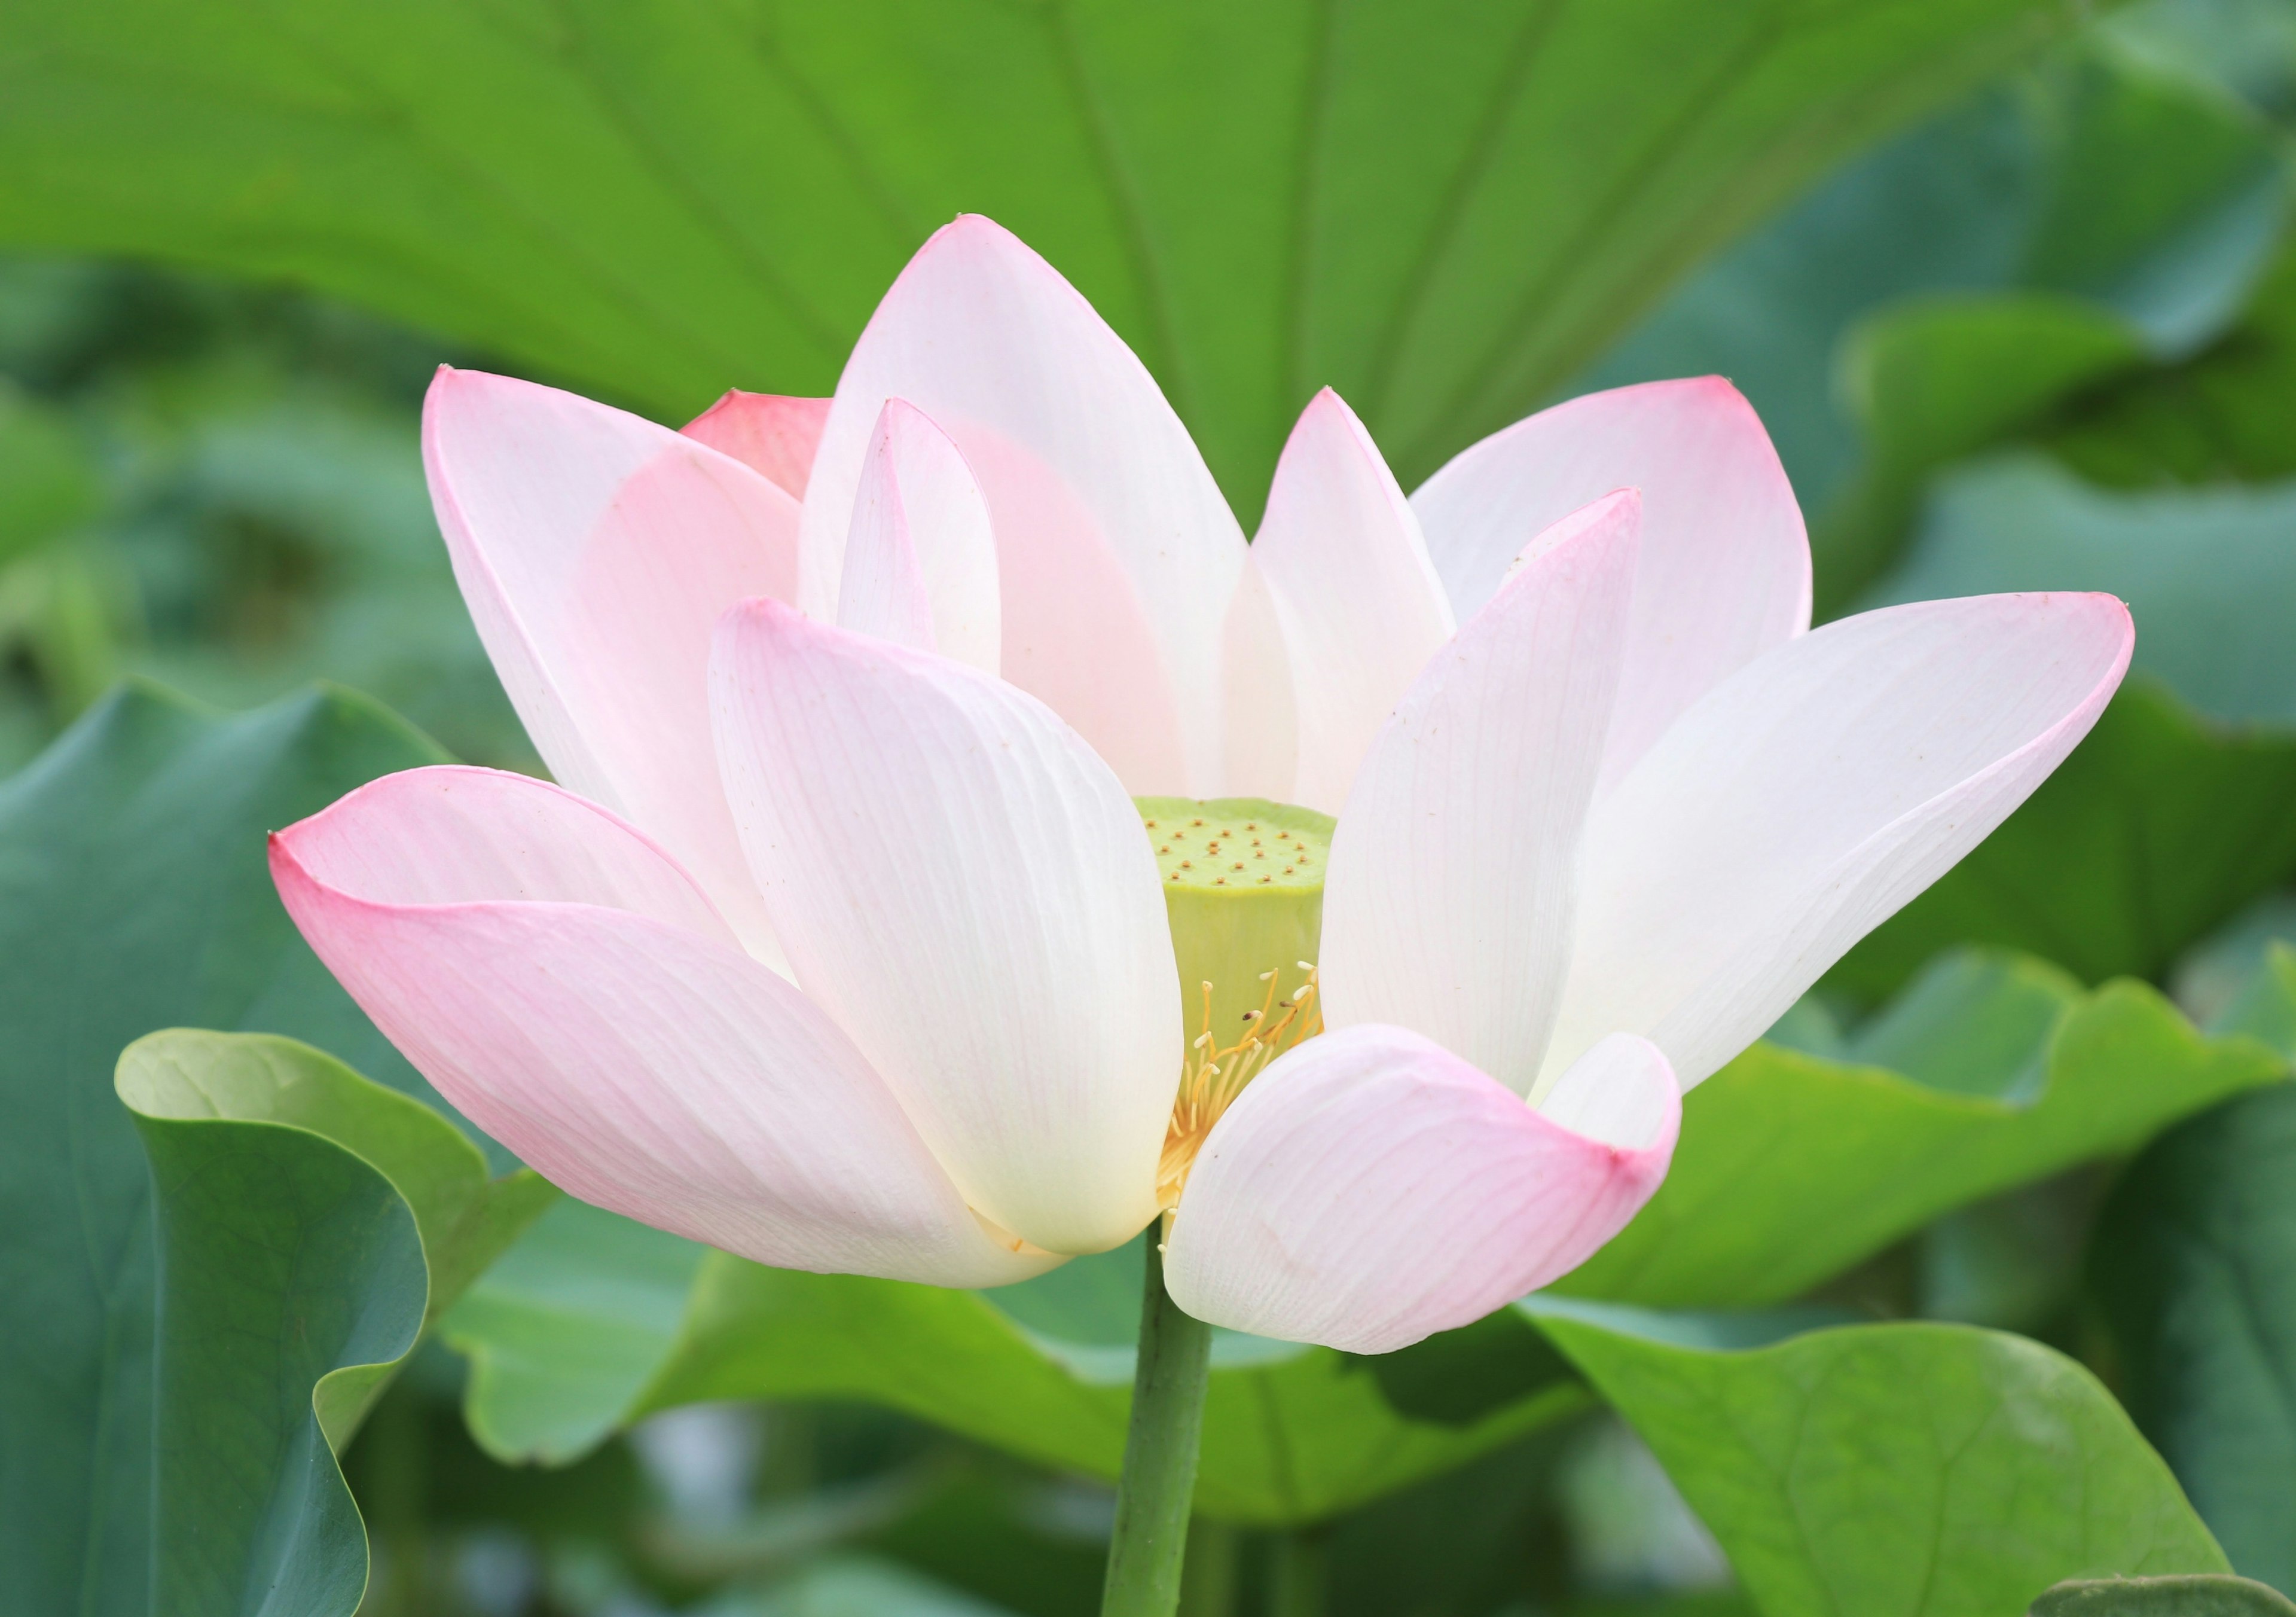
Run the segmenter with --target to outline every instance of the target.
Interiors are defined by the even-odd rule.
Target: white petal
[[[1412,511],[1365,429],[1336,393],[1325,388],[1307,406],[1284,447],[1250,554],[1273,595],[1297,690],[1299,767],[1292,800],[1337,814],[1372,740],[1432,653],[1455,632],[1455,620]]]
[[[488,771],[434,768],[385,777],[273,838],[271,866],[283,901],[313,948],[386,1035],[451,1101],[555,1183],[595,1204],[769,1264],[964,1285],[998,1285],[1050,1266],[971,1213],[881,1080],[832,1022],[786,982],[739,950],[684,873],[632,828],[553,785]]]
[[[1240,531],[1193,443],[1144,366],[1075,291],[1027,246],[986,219],[967,215],[934,234],[880,303],[844,371],[812,471],[804,515],[805,603],[816,617],[832,618],[843,545],[872,428],[887,398],[903,398],[924,412],[957,444],[988,499],[1002,565],[1003,673],[1050,704],[1111,762],[1133,792],[1210,795],[1218,789],[1220,759],[1219,639],[1244,549]]]
[[[887,1080],[972,1207],[1038,1246],[1067,1253],[1101,1250],[1127,1239],[1155,1211],[1154,1178],[1183,1055],[1177,973],[1153,854],[1136,811],[1107,767],[1040,702],[964,665],[817,624],[777,603],[759,602],[727,614],[713,669],[725,769],[745,844],[800,981],[845,1028]]]
[[[1565,1120],[1540,1112],[1456,1055],[1405,1030],[1369,1024],[1311,1038],[1261,1073],[1215,1126],[1187,1181],[1168,1243],[1165,1275],[1172,1296],[1190,1315],[1232,1328],[1364,1353],[1389,1352],[1438,1331],[1464,1326],[1571,1270],[1625,1226],[1664,1178],[1679,1121],[1679,1096],[1661,1056],[1640,1039],[1604,1048],[1599,1080],[1624,1093],[1600,1121],[1643,1117],[1648,1125],[1631,1141],[1576,1132]]]
[[[2126,608],[2108,595],[1997,595],[1915,603],[1839,620],[1771,653],[1706,696],[1598,806],[1588,825],[1570,981],[1543,1082],[1612,1029],[1641,1032],[1663,1048],[1685,1086],[1702,1081],[1759,1035],[1850,946],[1950,867],[2005,817],[2086,735],[2126,669],[2133,636]]]
[[[752,953],[779,957],[722,798],[709,729],[707,677],[709,636],[723,610],[743,597],[791,595],[797,579],[798,505],[756,472],[693,439],[570,394],[487,373],[441,369],[425,402],[424,453],[432,498],[463,595],[501,680],[553,775],[576,792],[608,806],[658,840],[701,882]]]
[[[838,605],[840,625],[922,650],[937,651],[993,674],[999,670],[999,569],[988,513],[978,487],[955,445],[921,411],[895,398],[883,406],[864,468],[848,540]]]
[[[1529,561],[1427,666],[1372,746],[1336,827],[1327,876],[1321,965],[1325,1014],[1332,1023],[1394,1022],[1430,1037],[1521,1094],[1536,1079],[1561,994],[1573,911],[1574,865],[1623,658],[1636,561],[1636,498],[1631,492],[1615,496],[1556,542],[1538,544]]]
[[[1748,402],[1722,377],[1644,383],[1574,398],[1524,420],[1463,451],[1412,496],[1436,568],[1462,620],[1479,609],[1531,536],[1600,496],[1626,486],[1640,488],[1644,503],[1643,549],[1628,660],[1608,747],[1602,787],[1606,792],[1685,709],[1732,672],[1807,628],[1810,612],[1810,567],[1805,527],[1790,484],[1761,424]]]

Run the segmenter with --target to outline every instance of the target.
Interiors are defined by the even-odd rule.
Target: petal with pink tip
[[[832,401],[828,399],[752,393],[736,390],[726,392],[711,407],[683,428],[681,431],[751,467],[796,499],[803,499],[811,466]]]
[[[1230,1328],[1362,1353],[1390,1352],[1435,1332],[1464,1326],[1570,1271],[1615,1235],[1652,1194],[1669,1164],[1679,1119],[1679,1094],[1661,1055],[1644,1040],[1627,1038],[1599,1047],[1584,1088],[1619,1096],[1590,1114],[1611,1132],[1588,1134],[1538,1110],[1458,1056],[1404,1029],[1369,1023],[1315,1038],[1270,1065],[1216,1124],[1187,1180],[1168,1242],[1164,1275],[1172,1297],[1189,1315]]]
[[[898,398],[885,404],[865,464],[849,535],[839,598],[840,625],[922,650],[936,651],[994,674],[998,671],[1000,636],[997,560],[988,513],[972,474],[953,443],[922,414]]]
[[[1328,388],[1318,393],[1301,415],[1278,461],[1263,521],[1250,553],[1274,598],[1297,690],[1299,764],[1292,800],[1336,815],[1377,732],[1429,660],[1457,627],[1414,516],[1368,432],[1339,396]]]
[[[966,215],[937,233],[914,256],[878,307],[843,372],[814,466],[804,515],[805,603],[816,616],[831,617],[845,536],[873,425],[888,398],[903,398],[924,412],[957,443],[988,499],[1003,565],[1004,675],[1053,706],[1110,760],[1133,792],[1210,795],[1219,788],[1220,636],[1244,548],[1241,534],[1200,455],[1146,369],[1074,289],[1025,244],[985,218]]]
[[[1571,930],[1575,864],[1625,653],[1636,562],[1636,497],[1628,491],[1570,519],[1564,536],[1535,543],[1527,563],[1430,662],[1373,743],[1338,822],[1327,870],[1321,964],[1324,1014],[1333,1023],[1398,1023],[1435,1039],[1521,1094],[1536,1079],[1560,998]]]
[[[1756,1038],[1855,942],[1945,872],[2007,817],[2086,735],[2124,674],[2134,640],[2128,611],[2112,596],[2059,593],[1915,603],[1836,621],[1771,653],[1709,694],[1595,808],[1587,828],[1570,979],[1545,1075],[1551,1077],[1605,1032],[1623,1027],[1656,1041],[1687,1087],[1702,1081]]]
[[[751,952],[778,957],[718,783],[706,694],[709,636],[717,619],[734,601],[762,595],[786,596],[795,588],[798,506],[788,496],[742,464],[688,437],[571,394],[502,377],[442,368],[425,399],[424,452],[432,498],[463,595],[501,680],[553,774],[571,789],[613,808],[660,841],[703,885]]]
[[[1606,792],[1683,710],[1734,671],[1808,627],[1811,567],[1804,523],[1784,472],[1754,410],[1726,380],[1713,376],[1639,384],[1574,398],[1528,418],[1462,451],[1411,497],[1436,568],[1462,620],[1478,611],[1529,538],[1574,509],[1620,487],[1639,488],[1644,501],[1643,552],[1629,653],[1601,785]]]
[[[741,951],[682,872],[635,830],[554,786],[482,771],[437,769],[386,777],[272,839],[272,871],[284,903],[313,948],[394,1044],[457,1106],[555,1183],[588,1202],[771,1265],[973,1286],[1021,1278],[1051,1264],[971,1213],[881,1080],[829,1019],[778,976]]]
[[[729,613],[720,629],[712,673],[725,774],[745,845],[800,982],[839,1022],[886,1079],[972,1207],[1038,1246],[1070,1253],[1101,1250],[1126,1240],[1155,1212],[1155,1175],[1183,1054],[1177,973],[1153,854],[1137,813],[1110,768],[1042,703],[975,669],[819,624],[777,603],[758,601]]]

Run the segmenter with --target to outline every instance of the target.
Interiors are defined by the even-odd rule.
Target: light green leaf
[[[0,1465],[0,1610],[143,1617],[149,1612],[153,1276],[149,1165],[111,1081],[120,1048],[155,1028],[187,1024],[284,1031],[340,1052],[398,1088],[429,1094],[305,947],[277,902],[266,870],[263,838],[379,773],[439,760],[430,744],[363,698],[321,690],[237,718],[213,718],[155,690],[130,687],[101,704],[37,762],[0,786],[0,1454],[43,1456],[39,1466]]]
[[[121,1054],[115,1080],[152,1162],[161,1282],[155,1382],[154,1608],[178,1617],[351,1617],[368,1572],[365,1531],[335,1458],[424,1326],[559,1194],[529,1170],[490,1181],[484,1156],[458,1129],[420,1103],[365,1079],[322,1052],[284,1038],[176,1030],[146,1036]]]
[[[1138,1308],[1139,1244],[1072,1263],[1026,1285],[983,1293],[770,1268],[618,1225],[611,1215],[566,1207],[547,1217],[443,1322],[446,1340],[474,1358],[465,1416],[480,1441],[502,1458],[564,1461],[643,1414],[680,1404],[736,1398],[859,1399],[900,1409],[992,1445],[1054,1466],[1112,1478],[1121,1459]],[[1452,1466],[1584,1406],[1585,1393],[1550,1354],[1483,1380],[1443,1402],[1402,1384],[1414,1367],[1223,1333],[1217,1338],[1197,1498],[1203,1512],[1239,1522],[1275,1525],[1321,1519]],[[592,1260],[601,1244],[612,1254],[603,1267]]]
[[[1847,1061],[1831,1061],[1762,1043],[1689,1094],[1675,1161],[1660,1191],[1620,1235],[1555,1287],[1561,1293],[1669,1307],[1745,1306],[1789,1299],[1960,1205],[2095,1158],[2133,1150],[2173,1120],[2284,1074],[2284,1059],[2249,1038],[2207,1039],[2151,988],[2119,981],[2090,994],[2042,963],[1966,955],[1946,956],[1851,1044]]]
[[[1717,1539],[1766,1617],[2003,1617],[2068,1577],[2226,1571],[2224,1557],[2161,1463],[2096,1379],[2077,1363],[2024,1338],[1956,1326],[1918,1323],[1843,1326],[1751,1343],[1751,1321],[1727,1322],[1737,1341],[1714,1341],[1708,1320],[1537,1297],[1520,1305],[1636,1428]]]
[[[2127,683],[2090,735],[2015,814],[1956,866],[1852,950],[1825,980],[1827,987],[1869,1002],[1894,991],[1940,950],[1963,943],[1993,944],[2047,956],[2091,983],[2120,975],[2161,978],[2188,946],[2296,872],[2296,736],[2223,726],[2203,719],[2144,675]]]
[[[824,393],[879,293],[928,231],[963,209],[990,213],[1047,254],[1136,346],[1242,505],[1254,507],[1292,417],[1317,383],[1336,384],[1377,431],[1407,482],[1546,396],[1703,251],[1751,224],[1846,152],[1934,104],[2058,29],[2070,12],[2044,0],[1866,0],[1815,8],[1790,0],[1717,6],[1699,0],[1319,4],[921,4],[902,0],[831,6],[582,0],[545,12],[421,0],[381,11],[337,0],[282,14],[249,0],[183,8],[146,0],[31,0],[0,21],[0,219],[9,243],[144,252],[309,283],[673,415],[693,413],[728,385]]]
[[[2221,1575],[2192,1575],[2173,1577],[2071,1580],[2052,1588],[2032,1604],[2031,1617],[2296,1617],[2296,1605],[2267,1586],[2244,1578]]]
[[[2281,1084],[2224,1105],[2166,1134],[2135,1162],[2115,1187],[2093,1235],[2088,1278],[2117,1347],[2122,1392],[2136,1420],[2162,1451],[2241,1572],[2292,1592],[2296,1586],[2296,1085]],[[2251,1027],[2284,1038],[2296,1022],[2296,954],[2278,947],[2233,1015]]]

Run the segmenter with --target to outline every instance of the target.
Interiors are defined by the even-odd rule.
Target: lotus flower
[[[560,391],[445,370],[425,410],[425,464],[458,579],[503,681],[561,786],[474,768],[422,769],[380,780],[274,839],[275,877],[303,933],[371,1016],[453,1103],[573,1194],[769,1264],[979,1287],[1118,1244],[1168,1210],[1168,1285],[1188,1312],[1264,1334],[1375,1352],[1467,1321],[1574,1267],[1633,1216],[1665,1172],[1685,1089],[1753,1039],[1846,948],[1980,841],[2087,733],[2128,661],[2128,616],[2103,595],[2003,596],[1899,606],[1809,631],[1809,555],[1791,488],[1751,409],[1717,378],[1629,388],[1563,403],[1467,449],[1406,501],[1360,423],[1327,390],[1300,418],[1250,546],[1151,376],[1074,290],[1009,234],[968,218],[934,235],[889,291],[828,401],[733,394],[680,434]]]

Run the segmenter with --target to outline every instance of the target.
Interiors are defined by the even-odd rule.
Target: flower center
[[[1136,799],[1157,857],[1182,988],[1185,1024],[1192,1030],[1160,1168],[1159,1197],[1167,1211],[1177,1205],[1193,1162],[1214,1124],[1248,1083],[1276,1056],[1324,1030],[1314,962],[1319,941],[1324,877],[1333,821],[1313,810],[1258,800]]]

